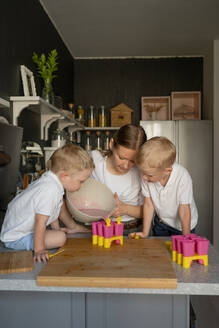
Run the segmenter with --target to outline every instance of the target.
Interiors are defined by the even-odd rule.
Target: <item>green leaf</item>
[[[32,58],[33,62],[37,65],[38,72],[40,76],[44,79],[44,82],[49,79],[51,80],[57,77],[58,76],[54,74],[58,69],[58,64],[57,57],[58,59],[58,54],[56,49],[53,49],[48,55],[47,59],[46,56],[43,52],[39,57],[38,54],[35,52],[33,52]]]

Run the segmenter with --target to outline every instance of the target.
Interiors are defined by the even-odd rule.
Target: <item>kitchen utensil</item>
[[[88,178],[83,185],[78,191],[74,192],[66,192],[66,203],[69,210],[72,216],[77,220],[81,222],[88,223],[95,221],[102,218],[107,218],[116,206],[116,202],[114,198],[113,194],[110,189],[100,182],[92,178]]]
[[[49,258],[51,258],[59,254],[64,252],[64,249],[63,249],[61,250],[60,250],[54,253],[49,253]]]

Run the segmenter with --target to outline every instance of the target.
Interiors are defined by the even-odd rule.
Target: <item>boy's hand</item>
[[[35,251],[34,254],[34,260],[38,262],[44,261],[42,262],[46,263],[49,259],[49,255],[47,250],[42,250],[40,251]]]
[[[141,232],[137,232],[135,233],[130,233],[128,236],[129,238],[134,239],[145,238],[149,236],[145,233]]]

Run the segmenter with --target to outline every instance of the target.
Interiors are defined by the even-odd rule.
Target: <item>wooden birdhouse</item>
[[[133,111],[133,110],[123,103],[120,104],[112,108],[111,109],[111,126],[114,127],[120,127],[126,124],[131,124],[131,115]]]

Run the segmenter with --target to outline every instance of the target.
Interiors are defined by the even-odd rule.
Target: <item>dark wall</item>
[[[202,91],[203,87],[203,58],[162,58],[160,59],[117,59],[77,60],[74,61],[74,100],[76,104],[83,105],[86,109],[90,104],[97,106],[105,105],[107,109],[123,102],[134,110],[133,117],[133,123],[137,123],[140,119],[141,105],[141,96],[166,96],[170,95],[171,91]]]
[[[36,66],[32,61],[33,50],[39,54],[43,53],[47,53],[56,48],[59,56],[58,61],[59,63],[58,76],[53,82],[54,94],[62,96],[66,102],[72,101],[73,95],[73,59],[71,55],[40,4],[38,0],[8,0],[6,1],[1,1],[0,22],[0,42],[1,46],[0,55],[0,97],[9,100],[9,96],[23,95],[23,91],[20,74],[20,65],[23,64],[34,72],[37,91],[37,95],[41,95],[42,83],[42,79],[37,76]]]

